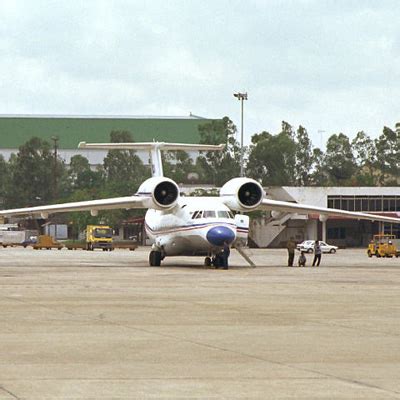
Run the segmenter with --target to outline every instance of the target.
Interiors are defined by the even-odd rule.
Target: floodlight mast
[[[244,164],[243,160],[244,156],[243,151],[243,114],[244,106],[243,108],[244,100],[248,100],[248,96],[247,92],[243,93],[238,92],[233,94],[240,102],[241,100],[241,141],[240,160],[240,177],[244,177]]]

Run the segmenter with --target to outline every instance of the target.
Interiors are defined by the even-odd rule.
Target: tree
[[[178,183],[188,183],[194,180],[198,180],[198,174],[196,170],[196,166],[188,153],[184,151],[171,151],[169,152],[165,152],[163,156],[163,165],[164,175],[170,178]]]
[[[352,151],[350,142],[348,137],[342,133],[338,135],[334,134],[328,139],[326,153],[324,161],[325,161],[325,168],[328,174],[330,184],[342,186],[350,185],[352,183],[352,179],[357,169],[357,168]]]
[[[248,175],[257,180],[261,180],[263,185],[278,186],[293,185],[295,181],[295,162],[296,144],[293,138],[293,132],[290,125],[283,121],[282,126],[282,131],[276,135],[272,135],[266,131],[259,134],[255,134],[252,138],[252,144],[250,148],[248,167]]]
[[[236,127],[228,117],[225,117],[221,120],[215,120],[203,125],[199,126],[200,139],[200,143],[207,144],[217,145],[222,143],[226,143],[226,147],[224,151],[220,152],[207,152],[198,157],[196,163],[196,167],[200,177],[201,182],[211,183],[217,186],[221,186],[229,180],[240,175],[240,148],[235,138],[236,131]]]
[[[360,131],[353,140],[351,144],[354,154],[355,161],[357,166],[357,172],[356,176],[357,184],[364,186],[370,186],[375,185],[376,165],[376,148],[373,140],[364,132]]]
[[[2,155],[0,155],[0,206],[1,208],[6,207],[6,199],[8,194],[9,188],[9,169],[8,164]]]
[[[380,181],[381,185],[399,185],[398,179],[400,174],[400,130],[394,131],[387,127],[383,127],[383,133],[375,140],[377,164],[381,172]]]
[[[49,143],[37,137],[33,137],[27,142],[19,148],[19,151],[16,156],[10,159],[10,194],[9,201],[14,206],[35,205],[52,202],[58,194],[64,191],[64,181],[60,181],[66,177],[64,162],[58,159],[56,169],[54,171],[54,157]],[[56,179],[59,186],[60,185],[58,189],[63,188],[60,192],[54,185]]]
[[[295,159],[295,163],[296,167],[295,170],[296,178],[295,180],[296,184],[301,186],[306,185],[310,185],[311,181],[311,172],[314,160],[313,159],[312,143],[309,137],[306,129],[300,125],[296,132],[295,139],[296,144]]]
[[[145,179],[150,176],[150,171],[145,167],[140,159],[133,150],[110,150],[105,158],[103,163],[106,182],[106,190],[113,196],[118,196],[131,195],[136,192],[140,184]],[[125,131],[112,131],[110,135],[111,142],[115,143],[122,142],[133,142],[132,138],[129,132]]]
[[[311,183],[315,186],[328,186],[328,177],[327,173],[325,169],[325,155],[322,150],[318,148],[314,148],[312,153],[313,163],[313,169],[311,175]]]
[[[78,154],[71,157],[69,169],[69,177],[71,189],[74,191],[79,190],[85,190],[97,192],[103,189],[104,185],[104,172],[102,168],[97,168],[97,171],[92,171],[89,162],[87,158],[82,156]]]

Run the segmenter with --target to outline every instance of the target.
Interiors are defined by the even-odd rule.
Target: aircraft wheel
[[[210,257],[206,257],[204,261],[204,265],[208,267],[211,266],[212,262]]]
[[[160,266],[161,264],[161,252],[157,251],[151,251],[149,255],[149,265],[152,266]]]
[[[213,264],[215,268],[218,268],[222,266],[223,264],[222,257],[218,254],[214,256],[212,260],[212,264]]]

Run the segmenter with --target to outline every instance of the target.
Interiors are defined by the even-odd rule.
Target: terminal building
[[[290,237],[294,238],[297,243],[310,239],[319,239],[341,247],[359,247],[366,246],[374,234],[383,232],[393,234],[400,238],[400,224],[384,224],[379,222],[333,217],[321,221],[318,214],[301,215],[297,214],[284,214],[274,218],[270,215],[252,221],[251,230],[251,236],[256,245],[260,247],[282,247]],[[336,208],[351,211],[363,212],[400,218],[400,187],[277,187],[266,189],[267,195],[273,199],[307,204],[320,207]]]

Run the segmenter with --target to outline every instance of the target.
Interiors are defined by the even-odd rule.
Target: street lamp
[[[58,194],[57,187],[57,154],[59,137],[57,136],[52,136],[51,139],[54,143],[54,159],[53,178],[53,194],[54,198],[56,198]]]
[[[244,176],[243,149],[243,101],[248,99],[248,95],[246,91],[246,93],[242,93],[238,92],[233,94],[240,102],[241,100],[241,142],[240,161],[240,176],[242,177]]]
[[[56,200],[58,196],[57,184],[57,154],[59,137],[57,136],[52,136],[51,139],[54,143],[54,159],[53,180],[53,192],[54,200]],[[57,239],[57,220],[55,220],[54,223],[54,238]]]

